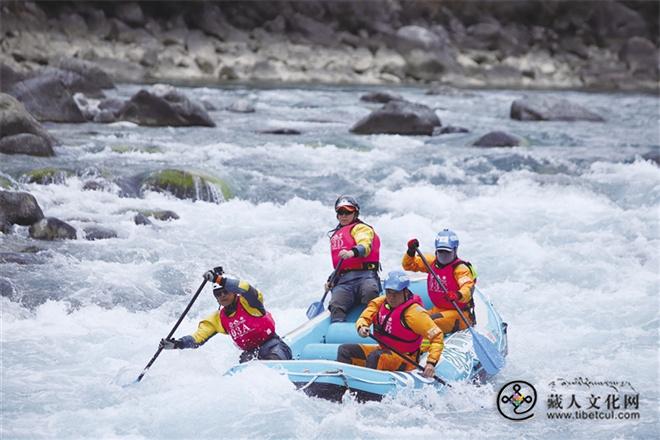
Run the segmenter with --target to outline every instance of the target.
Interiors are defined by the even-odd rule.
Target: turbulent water
[[[595,110],[608,122],[521,122],[508,119],[510,103],[523,94],[513,91],[476,91],[432,97],[415,88],[396,90],[408,99],[434,107],[444,125],[465,126],[471,133],[426,137],[350,135],[348,128],[375,107],[358,101],[365,88],[185,89],[190,96],[213,104],[217,128],[149,128],[126,124],[47,124],[47,128],[63,142],[52,159],[2,155],[1,171],[17,179],[25,170],[50,165],[75,172],[61,183],[21,185],[37,198],[46,215],[61,218],[80,230],[91,223],[115,229],[119,238],[95,241],[34,242],[21,226],[11,235],[0,236],[3,252],[39,247],[32,265],[1,264],[2,274],[16,290],[2,301],[2,387],[0,436],[4,438],[441,438],[651,438],[658,429],[658,307],[660,169],[640,156],[660,147],[658,99],[652,96],[551,92]],[[509,324],[510,351],[505,369],[491,382],[482,386],[462,385],[441,396],[430,390],[404,394],[378,403],[360,404],[347,395],[342,405],[307,397],[275,372],[256,366],[233,378],[222,374],[238,360],[238,351],[227,338],[218,336],[200,349],[162,353],[141,384],[126,386],[138,375],[199,286],[203,271],[218,265],[262,289],[282,335],[305,321],[306,306],[319,299],[330,268],[327,233],[335,224],[332,202],[341,193],[353,194],[362,202],[362,219],[375,226],[383,241],[382,260],[385,271],[397,268],[407,240],[416,236],[429,251],[436,231],[449,226],[461,239],[460,254],[478,267],[480,284]],[[639,395],[639,420],[549,420],[546,415],[551,380],[577,378],[629,381]],[[160,193],[148,193],[142,198],[120,197],[120,185],[111,184],[108,191],[83,191],[84,172],[114,182],[128,181],[140,173],[165,168],[193,170],[226,179],[236,197],[221,204],[176,199]],[[522,423],[503,419],[495,405],[499,387],[512,380],[525,380],[535,385],[540,397],[533,418]],[[466,146],[480,135],[498,128],[527,138],[529,147],[481,149]],[[187,335],[217,305],[206,290],[184,320],[175,336]],[[170,209],[181,218],[140,227],[132,221],[137,209]],[[256,113],[238,114],[222,110],[240,96],[256,101]],[[258,133],[275,127],[302,131],[301,136]],[[122,85],[115,93],[127,98],[139,87]],[[605,390],[592,388],[590,392],[605,397]]]

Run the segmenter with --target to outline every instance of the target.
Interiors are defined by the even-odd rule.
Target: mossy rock
[[[139,146],[119,145],[111,146],[111,151],[119,154],[134,153],[134,152],[151,154],[162,153],[163,151],[161,147],[155,146],[145,146],[147,147]]]
[[[18,187],[17,183],[7,176],[0,174],[0,189],[9,190],[14,190],[18,188]]]
[[[210,202],[219,203],[232,197],[233,196],[229,187],[223,180],[218,178],[181,170],[171,169],[167,169],[152,173],[144,181],[142,185],[142,191],[149,190],[169,193],[180,199],[202,200]]]
[[[22,175],[19,180],[22,183],[34,183],[46,185],[55,183],[58,184],[66,183],[66,178],[74,174],[70,171],[49,167],[44,168],[34,169]]]

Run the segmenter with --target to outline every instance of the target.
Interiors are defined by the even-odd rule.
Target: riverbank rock
[[[16,98],[4,93],[0,93],[0,153],[11,154],[25,154],[39,156],[54,156],[53,145],[57,142],[25,108]]]
[[[131,97],[129,101],[125,103],[119,113],[119,118],[141,125],[150,126],[203,126],[214,127],[215,125],[202,104],[192,101],[172,86],[162,85],[156,85],[148,90],[141,90]]]
[[[413,135],[432,135],[435,127],[441,126],[441,122],[433,110],[424,105],[405,101],[390,101],[380,109],[376,110],[356,123],[350,130],[354,134],[390,134]]]
[[[533,120],[556,121],[575,121],[582,120],[586,121],[603,122],[604,118],[588,109],[564,99],[553,98],[549,97],[527,97],[514,100],[511,106],[510,118],[523,121]]]
[[[29,233],[32,238],[50,241],[64,239],[76,239],[77,236],[75,228],[65,222],[54,217],[46,217],[31,225],[29,229]]]
[[[4,191],[0,191],[0,223],[11,225],[17,224],[19,225],[28,226],[43,219],[44,215],[34,196],[26,192]]]
[[[86,83],[91,85],[96,89],[111,89],[115,87],[115,85],[112,79],[103,69],[93,62],[76,58],[62,58],[57,60],[54,66],[60,69],[73,72],[79,75],[86,80]],[[85,92],[82,90],[75,90],[80,91]]]
[[[223,180],[176,169],[167,169],[153,173],[146,178],[141,185],[141,192],[150,190],[160,192],[167,192],[178,198],[183,199],[200,200],[209,202],[218,203],[229,199],[232,195],[228,185]]]
[[[525,140],[515,135],[514,135],[501,131],[493,131],[484,135],[471,144],[477,147],[511,147],[523,145],[525,144]]]

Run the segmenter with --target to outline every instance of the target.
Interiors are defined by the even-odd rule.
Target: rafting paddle
[[[381,345],[389,350],[393,352],[409,363],[415,366],[423,372],[425,369],[418,363],[408,356],[400,352],[388,344],[377,338],[373,333],[369,332],[369,336]],[[451,385],[441,378],[436,375],[431,376],[437,381],[442,384],[448,387],[451,387]]]
[[[194,303],[204,287],[207,281],[205,278],[204,280],[191,300],[186,308],[181,315],[178,320],[165,339],[170,339]],[[148,370],[155,361],[163,349],[161,345],[146,366],[141,373],[137,378],[134,383],[139,383]]]
[[[458,306],[455,301],[450,300],[453,306],[459,314],[460,317],[467,327],[471,334],[474,344],[475,352],[485,371],[490,375],[496,374],[504,365],[504,360],[500,352],[490,340],[484,336],[476,332],[467,320],[462,311]],[[428,270],[429,274],[431,274],[444,292],[448,295],[448,290],[439,278],[437,274],[433,271],[425,257],[417,247],[415,250]]]
[[[322,313],[324,309],[324,301],[328,293],[334,285],[335,282],[340,272],[339,271],[344,260],[345,259],[340,259],[335,270],[331,274],[327,286],[322,297],[320,301],[312,303],[309,307],[306,313],[307,319],[312,319]]]

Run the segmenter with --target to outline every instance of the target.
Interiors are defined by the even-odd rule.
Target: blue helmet
[[[402,291],[410,286],[410,279],[406,273],[400,270],[395,270],[390,272],[389,271],[387,278],[384,282],[384,288],[393,290],[398,291]]]
[[[435,247],[436,251],[441,250],[449,250],[456,251],[459,245],[459,241],[457,235],[452,231],[448,229],[444,229],[437,234],[435,241]]]

